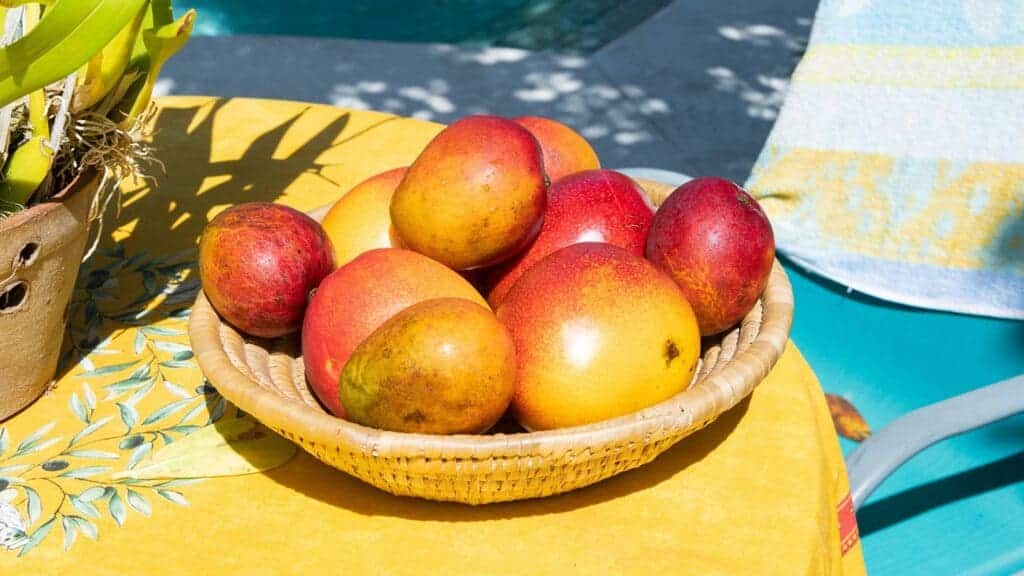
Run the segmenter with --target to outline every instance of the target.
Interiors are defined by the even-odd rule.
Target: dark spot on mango
[[[412,412],[407,414],[403,418],[404,422],[409,423],[421,423],[425,421],[425,416],[420,410],[416,410]]]
[[[265,437],[265,433],[258,427],[249,430],[244,432],[238,435],[235,439],[236,441],[240,441],[257,440]]]
[[[679,356],[680,352],[675,342],[670,339],[665,341],[663,352],[663,356],[665,359],[666,368],[670,366],[673,360]]]

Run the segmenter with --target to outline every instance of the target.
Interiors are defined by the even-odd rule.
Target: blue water
[[[801,273],[788,265],[797,304],[792,335],[828,392],[840,394],[854,402],[875,430],[908,411],[1011,376],[1024,373],[1024,323],[925,311],[884,303],[869,297],[846,293],[842,287]],[[1024,569],[1024,416],[1019,416],[935,446],[909,462],[881,486],[857,515],[870,575],[1011,574]],[[845,453],[855,444],[842,440]]]
[[[537,50],[557,50],[563,52],[590,52],[627,31],[667,4],[669,0],[525,0],[348,0],[330,3],[319,0],[250,0],[243,2],[228,0],[188,0],[175,3],[175,11],[196,8],[200,13],[196,33],[203,35],[246,34],[281,34],[397,41],[490,44]]]

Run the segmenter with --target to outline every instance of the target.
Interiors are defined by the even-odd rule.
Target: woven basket
[[[776,262],[763,297],[738,327],[713,342],[705,342],[700,368],[692,386],[658,405],[629,415],[591,425],[534,433],[442,436],[388,432],[364,427],[332,416],[321,407],[308,388],[296,339],[269,341],[246,338],[220,319],[203,294],[199,295],[192,312],[189,333],[200,368],[228,400],[324,462],[390,493],[436,500],[479,504],[542,497],[578,489],[647,463],[686,436],[706,426],[751,393],[781,355],[788,339],[793,310],[792,290],[782,267]],[[663,185],[641,181],[655,205],[660,203],[672,189]]]
[[[4,337],[0,349],[0,421],[6,419],[32,402],[42,394],[54,377],[65,327],[67,307],[70,301],[87,240],[90,208],[99,180],[93,172],[80,177],[51,200],[0,220],[0,334]]]

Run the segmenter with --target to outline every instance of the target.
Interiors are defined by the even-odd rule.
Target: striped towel
[[[747,184],[773,219],[779,249],[802,267],[862,292],[909,305],[1006,318],[1024,318],[1024,0],[963,0],[940,2],[913,0],[823,0],[818,10],[808,49],[795,73],[783,109]]]

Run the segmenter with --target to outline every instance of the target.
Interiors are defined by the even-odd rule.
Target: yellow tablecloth
[[[335,199],[343,190],[378,171],[407,164],[439,126],[375,113],[296,103],[240,99],[176,98],[161,100],[154,141],[166,169],[156,190],[144,184],[128,187],[116,229],[108,216],[100,251],[84,268],[73,308],[67,355],[54,390],[0,428],[0,543],[0,574],[332,574],[336,573],[443,574],[757,574],[859,575],[865,573],[840,452],[822,393],[812,372],[793,345],[752,398],[648,465],[590,488],[550,499],[476,508],[391,497],[317,462],[228,405],[202,378],[185,338],[188,308],[198,286],[193,262],[198,237],[205,223],[222,208],[242,201],[273,200],[307,210]]]

